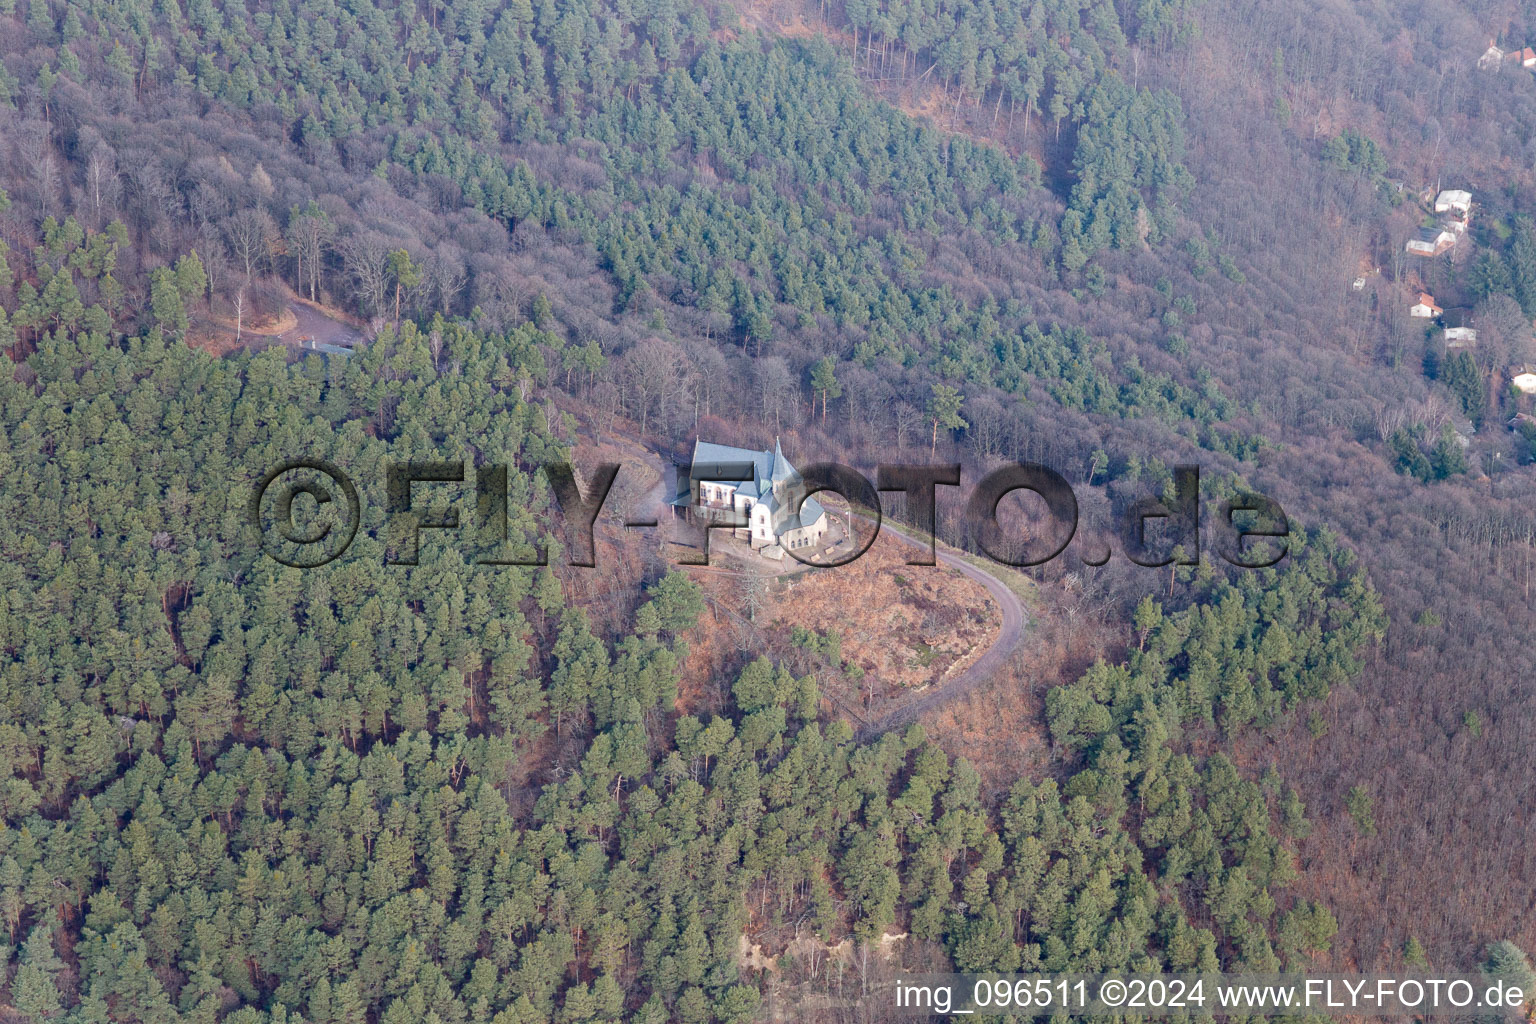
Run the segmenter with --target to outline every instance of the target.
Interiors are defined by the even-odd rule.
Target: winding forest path
[[[975,662],[951,679],[919,698],[859,728],[855,737],[863,743],[893,729],[909,724],[920,716],[972,691],[1003,668],[1022,640],[1026,612],[1017,595],[998,577],[962,558],[936,546],[935,553],[938,564],[951,568],[983,586],[998,605],[1002,614],[1002,624],[996,639]],[[891,528],[889,532],[908,545],[925,549],[927,543]],[[860,516],[867,524],[871,521]]]

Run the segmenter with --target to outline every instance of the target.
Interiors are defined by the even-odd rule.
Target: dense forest
[[[1517,638],[1529,629],[1536,430],[1505,423],[1529,408],[1505,370],[1536,355],[1536,80],[1520,67],[1476,68],[1485,47],[1536,42],[1536,7],[1424,2],[1397,10],[1230,1],[649,2],[0,1],[0,750],[0,1013],[85,1022],[748,1021],[813,993],[826,1020],[879,1019],[865,997],[896,934],[908,965],[973,970],[1523,967],[1536,915],[1530,742],[1536,711]],[[944,455],[974,473],[1019,458],[1053,465],[1105,516],[1171,490],[1174,465],[1199,462],[1208,499],[1258,487],[1291,512],[1290,555],[1274,570],[1087,568],[1079,551],[1032,573],[1046,596],[1089,594],[1096,658],[1060,673],[1037,710],[1050,765],[994,779],[919,725],[862,744],[800,660],[765,643],[717,659],[708,701],[686,675],[709,604],[696,581],[629,537],[606,540],[617,566],[601,585],[563,565],[560,520],[540,465],[614,433],[679,452],[697,435],[757,445],[768,435],[860,465]],[[416,458],[507,465],[508,535],[491,542],[552,554],[544,568],[485,564],[457,541],[403,565],[385,523],[385,461]],[[357,546],[322,570],[284,568],[252,541],[246,501],[269,467],[301,455],[349,467],[367,499]],[[1403,257],[1427,187],[1476,188],[1472,230],[1448,257]],[[303,300],[367,338],[349,359],[303,352],[259,332]],[[1406,310],[1420,288],[1474,312],[1480,344],[1452,352]],[[958,544],[958,505],[940,519]]]
[[[447,328],[442,371],[413,328],[384,333],[355,362],[286,364],[280,347],[222,362],[151,332],[120,346],[93,332],[51,332],[0,393],[8,436],[7,589],[14,596],[3,620],[6,837],[0,875],[14,1007],[33,1017],[351,1021],[750,1019],[760,994],[737,975],[737,942],[748,922],[771,928],[808,918],[822,939],[878,940],[898,918],[965,969],[1276,966],[1327,948],[1335,926],[1326,908],[1281,893],[1297,874],[1286,837],[1304,833],[1306,811],[1292,786],[1244,779],[1226,756],[1197,754],[1179,740],[1186,725],[1236,730],[1318,700],[1359,671],[1362,648],[1381,639],[1386,620],[1351,556],[1326,533],[1297,549],[1292,569],[1231,583],[1203,573],[1180,606],[1139,608],[1144,649],[1050,694],[1051,733],[1084,760],[1064,782],[1020,780],[997,807],[983,802],[977,773],[911,730],[859,747],[846,723],[823,721],[816,683],[760,656],[740,669],[726,715],[676,715],[680,649],[704,606],[696,586],[676,571],[649,584],[622,639],[603,641],[546,568],[476,571],[446,554],[398,572],[377,552],[330,576],[274,566],[247,542],[231,452],[292,447],[368,462],[397,444],[428,457],[492,439],[522,457],[558,441],[541,412],[491,382],[524,369],[508,340]],[[573,741],[570,772],[534,787],[527,763],[550,730]],[[398,384],[400,403],[388,430],[364,430],[381,378]],[[519,477],[523,508],[542,504]],[[387,543],[372,522],[364,543]]]

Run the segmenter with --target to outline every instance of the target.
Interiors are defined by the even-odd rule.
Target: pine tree
[[[178,260],[175,265],[176,286],[184,306],[196,300],[205,299],[208,288],[208,278],[203,264],[196,251],[192,250]]]
[[[151,309],[155,324],[168,336],[178,339],[183,337],[188,327],[188,318],[175,272],[169,268],[161,267],[151,273]]]
[[[669,572],[648,589],[659,627],[674,635],[685,631],[694,625],[705,606],[701,590],[684,572],[674,570]]]
[[[1443,480],[1451,476],[1465,473],[1468,467],[1463,448],[1450,424],[1445,424],[1429,456],[1432,473],[1435,479]]]
[[[927,407],[927,415],[932,424],[931,457],[936,450],[937,436],[941,427],[948,430],[964,429],[969,425],[959,414],[964,398],[956,388],[942,383],[934,383],[931,388],[931,395]]]
[[[825,422],[828,400],[842,396],[842,387],[836,379],[834,361],[829,357],[823,357],[813,365],[811,373],[811,386],[814,394],[820,394],[822,403],[822,421]],[[814,414],[814,401],[812,411]]]
[[[544,293],[540,292],[535,298],[532,305],[531,316],[532,322],[541,329],[547,329],[553,318],[553,311],[549,300]]]
[[[1487,957],[1483,965],[1483,972],[1487,977],[1521,989],[1528,1001],[1536,989],[1536,973],[1526,953],[1515,943],[1507,940],[1502,940],[1492,944],[1489,948]]]
[[[36,1021],[41,1021],[58,1014],[62,1005],[55,979],[64,965],[54,950],[50,929],[41,924],[33,929],[22,949],[21,965],[12,985],[16,1008]]]
[[[394,320],[398,323],[400,319],[400,313],[402,290],[408,290],[417,287],[421,282],[421,272],[406,249],[400,249],[390,253],[388,257],[388,270],[395,283],[394,296]]]

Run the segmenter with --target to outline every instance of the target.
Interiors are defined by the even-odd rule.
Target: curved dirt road
[[[1026,612],[1016,594],[991,573],[941,549],[936,549],[937,563],[953,569],[984,587],[1001,609],[1003,622],[996,640],[976,661],[954,677],[900,708],[860,726],[856,732],[857,740],[864,742],[888,731],[908,724],[919,716],[973,690],[1003,667],[1022,639]],[[648,491],[645,500],[655,511],[658,524],[670,524],[669,493],[673,484],[662,459],[653,452],[644,449],[658,478]],[[925,543],[895,529],[883,526],[883,530],[912,547],[927,548]],[[872,524],[866,517],[856,516],[865,523]]]
[[[860,728],[855,735],[860,742],[865,742],[890,730],[908,724],[923,714],[974,689],[1004,666],[1022,638],[1025,612],[1017,596],[1004,584],[988,572],[941,549],[936,549],[936,559],[939,564],[955,569],[968,578],[981,584],[999,605],[1002,612],[1002,623],[997,639],[975,662],[957,675],[916,700]],[[890,528],[890,533],[903,542],[915,547],[926,548],[926,543]]]

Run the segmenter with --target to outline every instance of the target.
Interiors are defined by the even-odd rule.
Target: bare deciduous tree
[[[246,289],[242,286],[236,290],[233,302],[236,324],[236,345],[240,342],[243,330],[243,322],[246,306]]]
[[[710,347],[690,355],[694,371],[690,381],[693,400],[693,421],[696,425],[701,416],[709,416],[713,414],[714,399],[728,379],[728,369],[726,359],[717,349]]]
[[[796,390],[796,379],[789,369],[786,360],[777,355],[756,359],[753,364],[753,373],[758,392],[761,414],[765,421],[772,419],[776,433],[780,431],[783,414]]]
[[[179,199],[171,187],[169,177],[163,167],[150,155],[140,150],[127,155],[124,165],[128,168],[127,176],[135,208],[134,213],[141,228],[147,231],[152,230],[159,224],[178,216]]]
[[[332,224],[324,217],[306,212],[293,217],[289,224],[288,235],[289,249],[296,259],[296,283],[301,290],[307,284],[310,301],[317,301],[318,282],[324,251],[333,234]]]
[[[740,598],[750,623],[756,624],[758,613],[766,608],[770,601],[770,586],[773,579],[772,575],[752,565],[744,573],[740,579]]]
[[[386,314],[389,286],[388,258],[392,250],[388,241],[374,232],[364,231],[350,236],[337,246],[349,274],[353,279],[359,299],[374,317],[382,317]]]
[[[498,332],[503,331],[519,317],[528,294],[527,285],[505,256],[482,256],[474,261],[473,301],[480,311],[480,320],[486,328]]]
[[[208,281],[208,296],[221,294],[226,284],[226,280],[232,273],[227,250],[220,231],[212,223],[205,223],[198,228],[196,249],[203,264]]]
[[[86,166],[85,181],[87,195],[95,222],[98,226],[105,222],[107,213],[115,209],[121,190],[121,180],[118,173],[116,155],[110,146],[100,143],[92,150]]]
[[[591,392],[591,401],[598,414],[598,422],[602,424],[602,433],[607,434],[612,433],[622,398],[619,388],[612,381],[604,380],[597,383]]]
[[[60,202],[62,186],[62,178],[48,125],[37,123],[21,133],[19,151],[26,165],[31,181],[33,195],[40,217],[45,218],[54,215]]]
[[[467,280],[465,262],[461,251],[454,245],[445,245],[432,252],[426,260],[423,277],[424,299],[435,300],[436,308],[446,314],[450,313]]]
[[[257,208],[239,210],[224,223],[224,231],[232,254],[244,273],[245,280],[248,285],[258,272],[269,260],[273,245],[278,236],[275,224],[267,211]]]
[[[908,439],[923,420],[922,412],[909,403],[901,400],[894,407],[893,414],[897,445],[899,449],[905,449],[908,445]]]
[[[667,408],[683,388],[686,375],[686,363],[681,351],[672,343],[653,337],[639,343],[624,356],[622,379],[627,390],[627,402],[632,414],[638,416],[641,434],[645,433],[653,408],[664,415]]]

